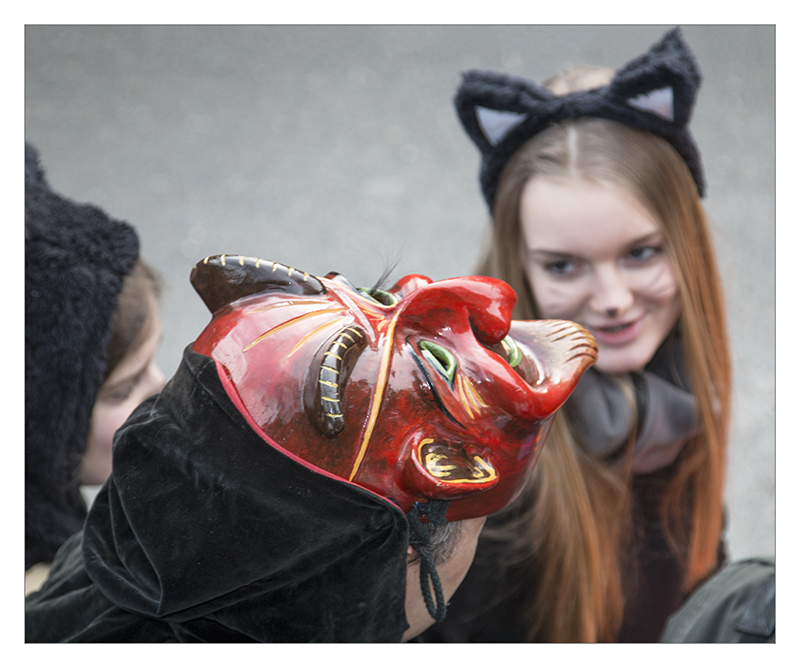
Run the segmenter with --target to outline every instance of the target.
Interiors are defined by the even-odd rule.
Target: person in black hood
[[[97,496],[83,528],[58,552],[46,584],[26,599],[26,642],[396,642],[414,637],[445,614],[446,603],[468,570],[485,517],[513,499],[534,465],[553,413],[560,407],[597,354],[594,341],[583,329],[563,321],[510,323],[515,294],[499,280],[470,277],[437,282],[416,275],[403,278],[391,290],[355,288],[338,273],[319,277],[259,258],[223,255],[196,264],[191,280],[212,313],[212,321],[187,349],[176,373],[160,394],[142,403],[115,435],[112,474]]]
[[[26,592],[35,589],[60,545],[82,527],[92,486],[100,486],[111,472],[111,435],[140,402],[163,387],[164,377],[151,359],[161,335],[158,307],[160,281],[151,268],[139,257],[139,242],[135,230],[127,223],[112,219],[96,206],[75,203],[55,193],[47,182],[35,148],[26,142],[25,151],[25,377],[25,544]]]

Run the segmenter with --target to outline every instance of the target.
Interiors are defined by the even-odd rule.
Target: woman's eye
[[[545,270],[550,273],[561,275],[567,274],[575,270],[575,263],[571,260],[565,259],[555,260],[556,261],[549,262],[544,265]]]
[[[650,259],[660,251],[660,248],[656,246],[636,246],[628,252],[628,256],[633,259],[639,261],[645,261]]]
[[[116,385],[101,389],[97,399],[101,398],[112,403],[121,403],[127,400],[142,381],[147,370],[146,367],[134,377],[126,380]]]
[[[135,386],[136,386],[136,382],[128,382],[123,385],[111,388],[104,394],[103,398],[114,403],[120,403],[128,399],[132,393]]]

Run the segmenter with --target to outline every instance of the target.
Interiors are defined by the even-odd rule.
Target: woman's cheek
[[[673,269],[670,263],[666,259],[664,263],[654,268],[646,282],[640,289],[640,293],[652,302],[661,305],[667,305],[675,299],[678,293],[678,289]]]
[[[555,283],[551,280],[543,279],[534,284],[533,292],[539,314],[543,318],[557,318],[572,319],[579,313],[583,300],[580,291],[574,286]]]

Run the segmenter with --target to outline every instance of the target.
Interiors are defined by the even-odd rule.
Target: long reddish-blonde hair
[[[539,318],[523,266],[519,203],[524,186],[536,175],[583,178],[627,189],[660,223],[674,268],[682,305],[679,329],[693,393],[697,402],[701,430],[684,448],[662,498],[660,516],[669,547],[684,568],[684,589],[688,591],[714,569],[723,520],[723,492],[731,379],[729,349],[722,291],[706,217],[688,167],[673,148],[661,138],[601,119],[584,118],[554,126],[535,136],[512,157],[500,180],[494,206],[493,240],[478,272],[507,281],[519,296],[515,319]],[[558,414],[528,488],[508,514],[516,518],[501,530],[514,545],[516,556],[533,564],[529,621],[530,639],[559,642],[613,641],[621,625],[624,611],[623,554],[632,535],[631,482],[628,467],[613,468],[587,453],[574,438],[565,412]],[[563,82],[551,89],[566,93]]]

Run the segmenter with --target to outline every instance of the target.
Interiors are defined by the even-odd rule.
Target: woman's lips
[[[632,321],[599,327],[586,327],[595,338],[600,345],[611,346],[621,346],[629,343],[637,338],[642,328],[643,322],[643,318]]]

